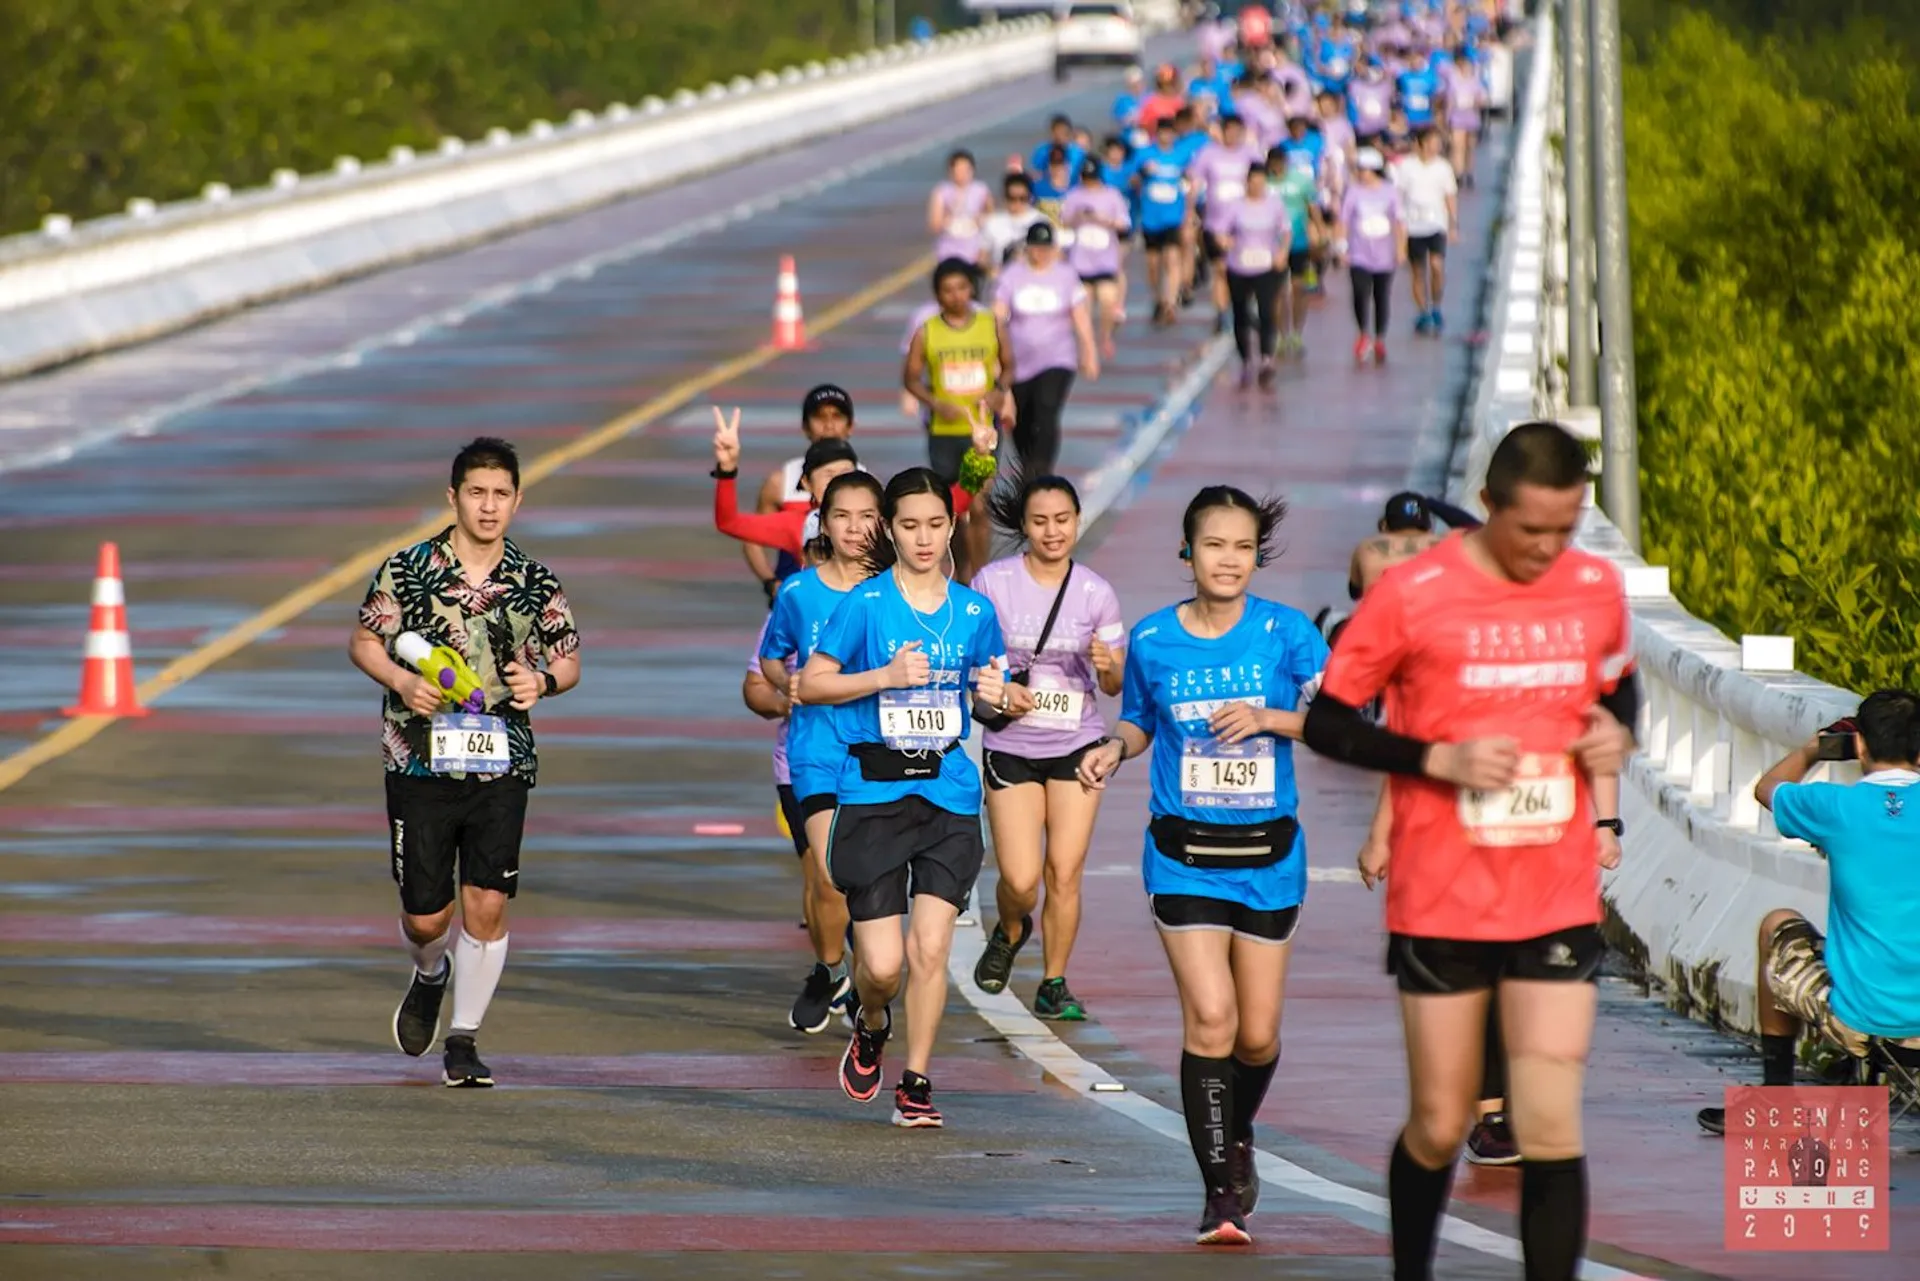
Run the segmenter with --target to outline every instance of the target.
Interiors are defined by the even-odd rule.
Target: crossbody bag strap
[[[1038,664],[1056,622],[1070,583],[1075,563],[1069,559],[1068,569],[1040,632],[1029,668]]]

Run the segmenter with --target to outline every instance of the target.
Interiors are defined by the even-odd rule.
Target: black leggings
[[[1384,337],[1388,327],[1389,309],[1393,271],[1373,272],[1356,266],[1350,268],[1353,308],[1357,326],[1362,336],[1366,334],[1371,320],[1373,332],[1376,337]]]
[[[1015,407],[1015,423],[1012,436],[1022,475],[1027,478],[1055,473],[1062,440],[1061,416],[1075,377],[1072,370],[1055,368],[1046,370],[1027,380],[1014,383],[1011,389]]]
[[[1286,280],[1286,273],[1274,269],[1254,276],[1228,272],[1227,280],[1231,303],[1236,346],[1244,361],[1251,362],[1258,357],[1273,357],[1277,347],[1277,300]],[[1257,351],[1251,343],[1257,326],[1258,345]]]

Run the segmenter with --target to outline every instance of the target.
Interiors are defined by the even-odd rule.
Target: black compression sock
[[[1454,1170],[1452,1161],[1442,1170],[1430,1170],[1415,1161],[1400,1138],[1393,1149],[1389,1172],[1390,1217],[1395,1281],[1432,1281],[1432,1269],[1440,1217],[1448,1201]]]
[[[1762,1035],[1761,1042],[1763,1069],[1763,1084],[1767,1086],[1784,1086],[1793,1084],[1795,1063],[1796,1037],[1792,1035]]]
[[[1498,996],[1497,991],[1489,1008],[1484,1040],[1484,1056],[1483,1081],[1480,1096],[1481,1100],[1504,1100],[1507,1092],[1507,1065],[1498,1012]]]
[[[1251,1142],[1253,1135],[1253,1124],[1277,1069],[1278,1056],[1276,1052],[1276,1058],[1260,1065],[1249,1064],[1235,1056],[1232,1061],[1233,1089],[1233,1110],[1231,1136],[1235,1142]]]
[[[1181,1062],[1181,1087],[1183,1106],[1191,1144],[1204,1181],[1209,1191],[1223,1190],[1229,1186],[1227,1154],[1231,1141],[1230,1129],[1233,1117],[1234,1073],[1230,1057],[1210,1058],[1183,1052]]]
[[[1520,1221],[1525,1281],[1574,1281],[1586,1245],[1588,1206],[1587,1171],[1585,1157],[1553,1161],[1522,1161]]]

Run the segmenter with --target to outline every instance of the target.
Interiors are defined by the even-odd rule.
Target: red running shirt
[[[1631,625],[1621,576],[1609,562],[1572,548],[1538,581],[1525,585],[1494,578],[1468,560],[1462,535],[1455,534],[1422,554],[1389,569],[1362,599],[1329,658],[1323,691],[1356,708],[1385,693],[1389,729],[1427,742],[1457,742],[1494,735],[1518,739],[1522,755],[1520,775],[1509,791],[1475,794],[1429,778],[1397,775],[1389,780],[1392,814],[1386,908],[1389,931],[1415,936],[1484,941],[1520,941],[1601,920],[1597,847],[1588,783],[1566,751],[1586,731],[1588,711],[1631,670]]]

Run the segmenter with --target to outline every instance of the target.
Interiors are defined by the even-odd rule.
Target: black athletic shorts
[[[1288,259],[1288,271],[1298,278],[1303,278],[1313,263],[1310,249],[1291,250]]]
[[[837,807],[837,795],[830,792],[811,795],[799,798],[799,808],[803,818],[810,818],[818,814],[831,812]]]
[[[929,467],[950,485],[958,483],[963,459],[971,447],[971,435],[938,435],[928,432],[928,445]]]
[[[776,784],[780,810],[788,828],[796,855],[804,857],[807,850],[807,841],[804,822],[804,811],[790,784]]]
[[[1117,275],[1113,273],[1099,273],[1091,275],[1082,275],[1080,278],[1083,284],[1090,286],[1102,284],[1113,283],[1117,282]]]
[[[1607,947],[1598,925],[1582,925],[1524,940],[1507,942],[1446,939],[1390,934],[1386,970],[1397,978],[1400,991],[1411,994],[1450,994],[1493,989],[1504,979],[1528,981],[1595,982]]]
[[[1202,234],[1204,254],[1208,262],[1215,263],[1223,261],[1227,255],[1226,247],[1213,232],[1203,230]]]
[[[393,876],[399,888],[403,912],[420,917],[440,912],[454,902],[457,870],[458,883],[515,897],[518,885],[519,862],[530,783],[512,776],[488,781],[386,773],[385,780]]]
[[[1182,239],[1180,226],[1158,230],[1148,230],[1143,232],[1143,241],[1145,249],[1149,252],[1179,247]]]
[[[1432,234],[1408,238],[1408,254],[1409,264],[1416,266],[1422,264],[1430,257],[1445,258],[1447,238],[1445,233],[1432,233]]]
[[[1080,762],[1101,740],[1097,740],[1065,755],[1049,758],[1033,758],[983,748],[983,776],[989,789],[997,791],[1024,784],[1044,784],[1049,781],[1072,782],[1076,780]]]
[[[896,801],[873,804],[841,805],[835,812],[827,849],[828,869],[834,886],[844,894],[853,921],[877,920],[907,915],[912,896],[931,895],[964,910],[985,858],[979,815],[959,815],[933,805],[917,795]]]
[[[1276,944],[1290,942],[1297,928],[1300,911],[1299,906],[1276,910],[1257,910],[1235,901],[1190,895],[1151,895],[1150,900],[1152,914],[1160,929],[1175,932],[1202,930],[1224,931],[1256,941]]]

